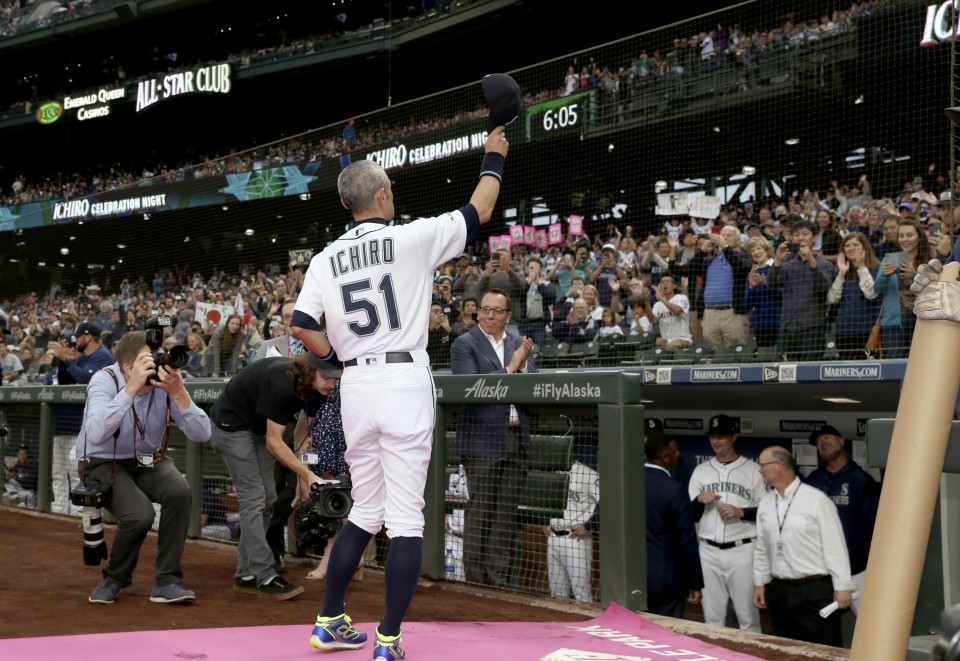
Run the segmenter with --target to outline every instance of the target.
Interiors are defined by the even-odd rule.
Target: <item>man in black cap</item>
[[[671,477],[682,485],[685,491],[688,489],[691,476],[691,470],[678,451],[676,459],[668,470]],[[645,441],[651,434],[663,434],[668,442],[676,442],[676,440],[672,435],[666,436],[663,423],[659,418],[645,418]]]
[[[700,540],[699,550],[704,577],[703,604],[704,622],[709,625],[722,627],[726,625],[728,602],[732,599],[741,630],[760,632],[760,615],[754,603],[753,562],[753,544],[756,539],[756,509],[765,490],[759,464],[738,454],[735,448],[739,430],[739,419],[721,414],[712,417],[708,424],[709,441],[716,457],[697,466],[692,473],[688,490]]]
[[[87,384],[97,371],[114,363],[115,358],[112,352],[102,344],[101,328],[93,322],[85,321],[77,326],[69,337],[48,343],[48,350],[53,350],[58,362],[56,383],[60,385]],[[54,500],[51,508],[53,512],[65,514],[79,514],[80,508],[71,504],[69,495],[72,488],[79,480],[75,450],[75,441],[80,431],[84,406],[80,404],[54,404],[53,452],[52,463],[53,470],[52,481]]]
[[[294,358],[282,356],[253,362],[232,377],[209,413],[213,424],[210,444],[224,459],[235,487],[240,505],[239,521],[242,532],[238,548],[238,560],[233,587],[235,591],[277,600],[292,599],[303,592],[303,587],[287,582],[277,574],[272,551],[266,537],[277,497],[274,475],[276,459],[300,478],[294,504],[309,497],[309,485],[320,480],[283,440],[286,427],[297,415],[314,417],[342,374],[341,364],[323,360],[308,352]],[[304,417],[305,426],[298,425],[298,429],[308,430],[309,421]]]
[[[842,526],[850,561],[852,578],[858,589],[850,607],[854,614],[858,613],[860,600],[859,595],[863,587],[866,567],[879,503],[880,487],[876,480],[847,455],[844,438],[838,429],[830,425],[823,425],[809,436],[809,443],[816,446],[823,465],[811,473],[804,481],[825,493],[835,504]]]

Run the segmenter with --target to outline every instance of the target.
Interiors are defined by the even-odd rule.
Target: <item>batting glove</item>
[[[914,312],[919,319],[932,320],[950,320],[960,322],[960,282],[954,281],[940,281],[940,275],[944,267],[939,260],[935,259],[919,267],[910,288],[916,295],[914,307]]]

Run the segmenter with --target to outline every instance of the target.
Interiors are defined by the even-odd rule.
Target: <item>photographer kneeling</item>
[[[82,482],[74,492],[74,504],[108,508],[119,521],[108,564],[103,571],[103,579],[88,598],[91,603],[109,604],[115,601],[120,590],[130,584],[141,546],[153,524],[155,513],[152,502],[161,506],[155,579],[150,600],[159,603],[190,603],[196,595],[182,586],[181,562],[190,519],[191,493],[188,483],[170,458],[166,456],[171,422],[175,423],[191,441],[204,442],[210,438],[211,428],[207,415],[194,403],[184,387],[179,370],[168,365],[157,366],[156,361],[164,362],[165,354],[151,351],[146,330],[125,333],[115,348],[117,362],[96,372],[89,381],[82,427],[76,442],[77,456],[82,458],[79,468]]]
[[[309,498],[308,485],[320,481],[282,439],[286,426],[301,409],[311,416],[315,415],[323,401],[335,387],[342,372],[341,367],[324,361],[311,354],[305,353],[295,358],[275,357],[255,361],[232,377],[211,410],[211,418],[215,423],[210,443],[223,457],[235,487],[239,504],[240,532],[237,567],[233,586],[235,591],[278,600],[290,599],[302,593],[303,587],[288,582],[278,575],[273,554],[266,537],[277,497],[274,476],[275,459],[298,475],[299,481],[295,503]]]

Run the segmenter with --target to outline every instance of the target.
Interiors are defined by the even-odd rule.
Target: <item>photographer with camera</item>
[[[116,345],[116,362],[92,375],[88,387],[82,427],[76,442],[81,482],[72,492],[73,503],[90,509],[106,507],[119,521],[103,579],[89,596],[90,603],[113,604],[121,589],[130,585],[140,549],[155,519],[154,502],[160,505],[158,548],[154,584],[149,600],[158,603],[191,603],[196,595],[182,586],[181,561],[190,519],[191,493],[188,483],[167,454],[171,422],[177,425],[190,441],[203,442],[209,440],[211,428],[208,416],[192,400],[185,388],[175,358],[158,349],[163,332],[155,327],[151,330],[127,332]],[[99,564],[90,561],[85,550],[85,561],[89,564]]]
[[[53,351],[58,363],[57,369],[48,373],[46,385],[54,384],[65,385],[80,384],[87,385],[97,371],[115,362],[114,356],[108,348],[103,346],[100,327],[92,322],[82,322],[71,333],[58,341],[47,343],[48,350]],[[81,428],[84,407],[80,404],[54,404],[53,452],[52,463],[53,470],[52,481],[54,499],[51,510],[56,513],[77,515],[80,509],[70,503],[70,492],[80,479],[76,469],[77,456],[74,451],[76,440]]]
[[[283,356],[255,361],[231,378],[211,410],[214,425],[211,444],[224,459],[237,492],[241,532],[238,548],[238,559],[233,587],[235,591],[277,600],[292,599],[303,592],[303,587],[287,582],[278,575],[267,534],[277,498],[274,470],[277,459],[300,479],[294,504],[308,498],[307,485],[320,481],[283,440],[285,428],[302,409],[311,418],[336,385],[342,371],[341,365],[325,361],[312,354],[305,352],[293,359]]]

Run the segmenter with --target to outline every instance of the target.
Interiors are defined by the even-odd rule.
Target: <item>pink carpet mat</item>
[[[668,659],[684,661],[756,661],[757,657],[729,651],[670,631],[616,604],[612,604],[598,617],[584,622],[526,623],[404,622],[403,643],[409,661],[489,660],[500,661],[649,661]],[[81,659],[108,661],[294,661],[303,659],[345,661],[370,659],[372,640],[361,650],[325,652],[310,648],[309,639],[312,627],[308,625],[206,629],[191,629],[10,639],[0,640],[0,657],[6,661],[77,661]],[[363,623],[354,626],[373,637],[375,624]]]

